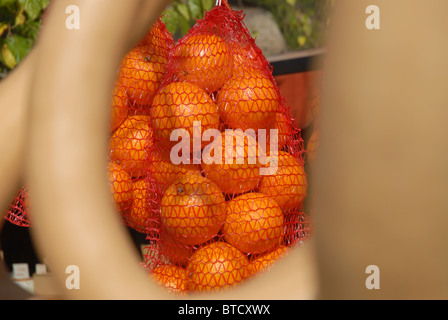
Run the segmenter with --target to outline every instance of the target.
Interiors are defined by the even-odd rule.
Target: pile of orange
[[[289,247],[285,215],[300,214],[303,201],[307,192],[307,181],[301,158],[290,150],[291,141],[295,135],[293,121],[281,101],[281,96],[269,68],[264,64],[253,44],[243,45],[215,33],[203,32],[198,28],[175,43],[169,35],[166,41],[160,41],[160,34],[168,35],[160,21],[123,60],[114,93],[110,145],[110,161],[116,180],[111,179],[111,187],[118,210],[122,213],[126,224],[141,232],[151,233],[151,240],[157,244],[157,253],[148,264],[152,278],[175,293],[208,291],[231,287],[267,268],[284,254]],[[278,129],[278,137],[270,135],[270,129]],[[261,129],[266,130],[265,139],[260,139]],[[273,149],[268,146],[272,142],[277,148]],[[262,171],[272,166],[272,171]]]
[[[149,109],[155,94],[159,88],[166,69],[169,54],[174,45],[173,36],[168,31],[164,23],[159,19],[150,29],[141,41],[125,55],[119,68],[112,92],[111,103],[109,153],[109,179],[114,202],[123,219],[125,224],[142,233],[146,233],[157,225],[157,218],[155,213],[159,206],[151,191],[152,186],[147,176],[149,157],[153,148],[154,140]]]

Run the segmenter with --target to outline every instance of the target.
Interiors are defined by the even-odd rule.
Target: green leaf
[[[185,35],[189,30],[191,28],[190,21],[186,19],[182,18],[178,20],[178,21],[179,28],[181,35]]]
[[[15,0],[0,0],[0,7],[8,6],[9,5],[17,1]]]
[[[40,0],[41,6],[42,10],[43,9],[47,8],[50,3],[50,0]]]
[[[7,44],[4,44],[2,47],[1,51],[3,60],[4,61],[6,66],[10,69],[13,69],[17,64],[17,60],[9,49]]]
[[[307,37],[302,35],[303,36],[299,36],[297,39],[299,46],[302,47],[306,44],[307,40]]]
[[[189,10],[187,5],[182,3],[183,4],[178,4],[176,7],[176,9],[181,15],[182,16],[188,21],[190,18]]]
[[[171,9],[170,10],[166,10],[163,15],[162,20],[165,24],[167,29],[173,34],[175,34],[177,32],[178,28],[178,22],[180,18],[180,14],[178,12]]]
[[[24,24],[26,20],[26,18],[23,12],[24,10],[23,6],[17,15],[15,19],[15,26],[19,26]]]
[[[31,20],[27,20],[23,25],[19,26],[16,28],[17,34],[19,34],[24,37],[28,38],[34,42],[37,38],[40,30],[40,26],[41,24],[40,20],[33,21]]]
[[[7,29],[8,31],[8,24],[2,23],[0,21],[0,37]]]
[[[0,54],[0,67],[4,68],[5,64],[5,62],[3,58],[2,54]],[[0,38],[0,51],[3,46],[4,42],[4,38]],[[0,69],[0,72],[4,71]]]
[[[312,31],[311,29],[310,20],[305,13],[302,16],[302,26],[303,30],[306,35],[310,35]]]
[[[214,0],[201,0],[202,8],[205,14],[205,11],[209,11],[213,8],[215,4]]]
[[[190,17],[192,18],[196,18],[200,19],[203,15],[201,3],[201,0],[191,0],[189,1],[188,2],[188,8],[190,13]]]
[[[32,40],[18,35],[14,35],[5,39],[5,44],[6,44],[18,63],[27,55],[31,48],[33,44]]]
[[[25,11],[30,19],[34,20],[38,18],[41,11],[41,10],[45,9],[48,4],[49,4],[49,0],[18,0],[19,3],[23,6]]]

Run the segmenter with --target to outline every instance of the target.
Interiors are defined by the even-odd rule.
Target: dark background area
[[[7,271],[12,272],[12,263],[28,263],[29,267],[30,275],[31,277],[35,271],[35,267],[36,263],[44,263],[39,258],[32,239],[30,227],[24,227],[15,225],[9,221],[5,221],[0,234],[0,241],[1,249],[4,254],[4,264]],[[128,227],[126,227],[135,245],[136,250],[141,254],[140,245],[150,243],[146,239],[146,235],[138,232]]]
[[[36,263],[42,263],[39,259],[32,241],[29,228],[25,227],[17,226],[6,220],[1,231],[0,239],[1,249],[4,254],[4,264],[8,271],[11,272],[13,263],[28,263],[31,276],[35,271],[35,267]]]

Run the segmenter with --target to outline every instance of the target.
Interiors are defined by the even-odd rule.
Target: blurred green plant
[[[281,31],[290,50],[302,50],[320,47],[329,23],[327,13],[336,0],[227,0],[231,6],[238,6],[244,10],[244,6],[255,6],[263,8],[272,13]],[[173,0],[170,6],[165,10],[163,20],[166,24],[168,30],[174,35],[175,39],[181,38],[193,26],[197,19],[201,19],[206,11],[211,10],[215,4],[216,0]]]
[[[321,46],[325,33],[328,28],[329,21],[326,14],[336,0],[228,0],[229,4],[241,7],[248,6],[258,6],[270,11],[274,16],[290,50],[315,48]],[[0,0],[0,79],[4,78],[28,53],[36,40],[40,28],[42,11],[48,6],[50,0]],[[180,38],[195,24],[196,19],[201,19],[207,11],[211,10],[215,4],[216,0],[173,0],[164,12],[162,19],[176,40]]]
[[[48,5],[51,0],[0,0],[0,46],[1,50],[0,55],[0,79],[5,77],[29,52],[37,38],[41,22],[41,16],[43,11]]]
[[[321,47],[329,22],[327,13],[333,5],[335,0],[237,0],[229,2],[240,5],[258,6],[264,8],[272,13],[287,43],[288,49],[295,50],[302,50]]]
[[[215,0],[173,0],[172,2],[163,13],[162,21],[166,24],[167,29],[172,33],[175,39],[179,39],[180,38],[187,33],[190,28],[196,23],[196,19],[200,19],[204,17],[205,12],[211,10],[215,4]]]

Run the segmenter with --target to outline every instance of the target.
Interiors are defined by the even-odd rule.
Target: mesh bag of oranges
[[[163,58],[150,58],[151,61],[163,61],[163,76],[138,75],[140,79],[158,79],[157,89],[147,85],[146,94],[127,89],[133,111],[112,134],[112,141],[123,128],[132,128],[126,136],[138,137],[138,143],[123,148],[132,158],[133,167],[123,159],[112,158],[127,171],[134,188],[133,204],[129,212],[124,214],[126,223],[146,233],[151,244],[144,249],[144,264],[151,277],[172,291],[180,294],[217,290],[232,287],[268,268],[291,248],[309,236],[309,220],[303,209],[303,202],[307,192],[307,180],[304,168],[304,148],[300,130],[290,113],[290,108],[278,88],[272,74],[272,69],[243,22],[244,14],[234,10],[224,1],[205,14],[181,39],[173,42],[168,32]],[[144,80],[135,83],[137,88],[144,87]],[[133,71],[130,76],[140,74]],[[141,150],[138,160],[134,159]]]

